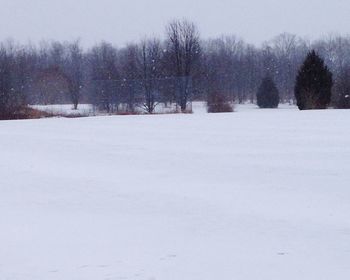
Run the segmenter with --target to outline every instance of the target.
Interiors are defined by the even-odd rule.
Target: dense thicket
[[[279,92],[274,82],[271,77],[267,76],[262,80],[262,82],[257,93],[257,105],[261,108],[277,108],[279,104],[280,99],[279,94]]]
[[[333,82],[332,74],[328,68],[325,64],[322,58],[313,50],[309,52],[296,78],[295,93],[297,104],[300,110],[317,109],[325,109],[329,105],[331,101]]]
[[[334,106],[346,107],[348,103],[348,74],[344,73],[350,68],[350,37],[330,36],[310,43],[290,34],[282,34],[267,42],[258,48],[234,36],[229,36],[206,40],[200,40],[198,28],[190,21],[172,21],[166,28],[165,39],[151,38],[119,48],[105,42],[99,44],[89,49],[83,49],[79,42],[46,42],[37,46],[21,45],[11,42],[2,43],[0,47],[0,114],[7,114],[28,104],[72,103],[76,108],[80,102],[93,103],[98,109],[110,112],[121,110],[133,111],[142,107],[145,112],[153,113],[158,103],[170,104],[176,103],[181,110],[185,110],[189,101],[196,99],[204,100],[211,99],[218,95],[229,101],[240,103],[247,101],[256,102],[256,93],[263,77],[272,76],[279,91],[281,102],[290,102],[294,100],[294,86],[298,70],[310,49],[315,49],[325,62],[334,75]]]

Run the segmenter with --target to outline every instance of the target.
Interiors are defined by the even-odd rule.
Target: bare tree
[[[198,29],[195,24],[186,20],[178,21],[180,20],[173,20],[167,27],[168,43],[169,51],[171,56],[174,69],[174,74],[181,79],[178,99],[177,97],[177,102],[182,111],[186,111],[188,99],[190,95],[190,87],[191,75],[200,56],[200,42]]]
[[[96,46],[89,52],[88,57],[90,69],[90,77],[92,85],[92,102],[98,107],[103,110],[107,111],[109,113],[118,108],[118,100],[117,93],[115,87],[115,81],[119,79],[119,73],[117,65],[117,50],[111,45],[104,42]]]
[[[239,39],[234,36],[228,36],[224,37],[221,37],[204,43],[204,48],[202,51],[202,65],[204,73],[205,73],[203,78],[206,79],[206,89],[207,95],[216,94],[221,94],[233,101],[235,100],[242,91],[242,85],[240,77],[241,73],[240,60],[244,51],[245,45],[242,40]]]
[[[142,75],[142,71],[141,54],[139,46],[136,44],[128,44],[124,49],[119,52],[120,58],[120,62],[121,74],[123,81],[125,90],[124,91],[126,96],[124,98],[127,104],[127,111],[131,113],[135,112],[136,99],[139,87],[140,87],[140,82]]]
[[[162,74],[162,52],[161,43],[158,39],[155,38],[143,41],[141,45],[142,53],[142,66],[143,84],[145,96],[145,101],[143,105],[144,109],[151,115],[154,111],[157,104],[157,100],[156,100],[158,92],[157,91],[158,79],[160,79]]]
[[[294,34],[283,33],[273,38],[269,43],[275,57],[275,65],[276,69],[273,75],[275,77],[277,84],[281,91],[282,95],[282,99],[286,101],[293,98],[295,78],[297,74],[299,68],[307,52],[307,49],[304,42]]]
[[[77,110],[78,106],[81,96],[82,83],[83,75],[83,51],[78,40],[74,42],[69,44],[67,48],[68,53],[65,64],[65,71],[70,80],[69,93],[75,110]]]

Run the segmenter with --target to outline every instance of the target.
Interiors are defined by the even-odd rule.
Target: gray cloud
[[[129,41],[137,40],[147,35],[164,35],[164,26],[170,19],[186,17],[196,22],[199,26],[203,37],[212,37],[224,34],[237,34],[252,43],[258,44],[282,32],[288,32],[313,38],[330,32],[349,33],[350,1],[346,0],[303,0],[221,0],[217,1],[209,0],[179,0],[175,1],[165,0],[155,0],[149,1],[135,0],[20,0],[0,0],[1,5],[0,14],[0,40],[9,37],[25,42],[29,40],[37,42],[43,39],[50,39],[67,40],[79,37],[87,47],[101,40],[106,40],[116,44],[123,44]]]

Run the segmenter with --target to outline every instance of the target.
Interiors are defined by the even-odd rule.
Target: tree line
[[[94,104],[97,109],[112,113],[119,110],[122,105],[125,111],[133,112],[137,106],[142,107],[145,112],[153,113],[158,103],[170,104],[176,103],[182,111],[186,111],[189,100],[229,100],[237,103],[256,102],[256,95],[264,78],[269,77],[273,80],[282,102],[295,102],[294,92],[296,77],[301,66],[309,51],[313,49],[321,56],[333,75],[334,83],[332,104],[343,109],[349,106],[350,74],[350,36],[330,35],[318,40],[310,41],[288,33],[281,34],[257,47],[235,36],[225,36],[202,40],[197,25],[187,20],[174,20],[165,27],[165,38],[148,38],[119,48],[107,42],[102,42],[89,49],[84,49],[78,40],[73,42],[60,42],[56,41],[44,42],[38,45],[20,45],[10,40],[0,44],[0,118],[12,118],[29,104],[45,104],[72,103],[76,109],[81,102]]]

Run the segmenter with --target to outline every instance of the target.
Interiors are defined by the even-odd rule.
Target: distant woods
[[[11,41],[0,43],[0,118],[16,114],[29,104],[48,104],[71,103],[76,109],[80,102],[94,104],[97,109],[111,113],[121,110],[131,113],[140,108],[148,113],[153,113],[158,104],[177,104],[180,111],[186,111],[190,100],[210,100],[215,108],[215,101],[243,103],[247,101],[256,102],[257,93],[265,77],[269,77],[274,83],[281,102],[295,102],[294,90],[297,74],[308,53],[314,48],[333,76],[334,83],[332,105],[342,108],[349,108],[350,72],[350,37],[331,35],[312,42],[304,40],[295,35],[284,33],[266,42],[260,47],[254,46],[235,36],[222,36],[217,38],[202,40],[196,24],[186,20],[175,20],[166,25],[164,38],[150,38],[119,48],[104,41],[89,49],[83,49],[79,41],[69,42],[44,42],[37,46],[17,44]]]

